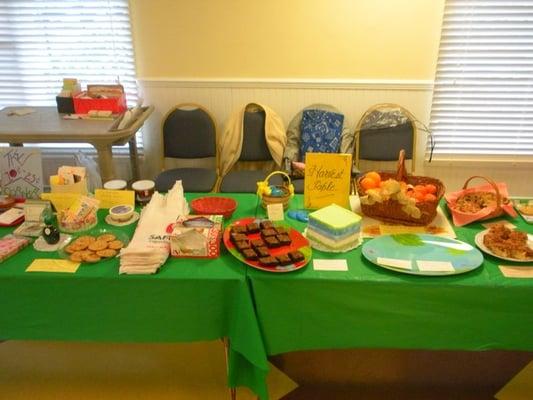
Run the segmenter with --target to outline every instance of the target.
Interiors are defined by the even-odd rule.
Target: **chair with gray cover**
[[[222,178],[219,190],[220,192],[253,193],[257,192],[257,182],[262,180],[272,171],[275,164],[266,142],[265,125],[265,112],[260,108],[253,107],[253,103],[247,107],[244,113],[243,122],[243,132],[242,149],[236,165],[231,171]],[[273,178],[273,184],[281,184],[281,179],[277,176]]]
[[[170,190],[177,180],[181,180],[185,192],[211,192],[215,185],[217,177],[216,170],[217,146],[217,130],[214,118],[203,106],[192,103],[184,103],[176,106],[165,116],[162,126],[162,140],[164,163],[165,167],[173,165],[169,168],[162,171],[155,179],[155,186],[157,191],[164,192]]]
[[[411,160],[411,173],[414,173],[416,162],[416,145],[417,133],[416,118],[405,108],[397,104],[389,103],[382,103],[370,107],[364,114],[359,121],[355,131],[355,148],[354,167],[359,172],[361,160],[380,161],[397,161],[400,150],[405,149],[405,160]]]

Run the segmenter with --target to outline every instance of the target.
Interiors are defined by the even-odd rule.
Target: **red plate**
[[[291,272],[302,268],[311,260],[312,251],[308,241],[302,234],[285,223],[281,222],[273,222],[274,226],[284,227],[289,230],[289,236],[292,244],[275,248],[269,248],[269,253],[274,256],[297,250],[301,252],[304,256],[304,260],[284,266],[266,267],[262,265],[258,261],[246,260],[243,256],[235,247],[230,238],[231,225],[226,228],[223,235],[223,242],[230,253],[239,260],[251,267],[265,271],[278,273],[283,272]],[[253,217],[247,217],[234,222],[232,225],[246,225],[252,222],[258,222],[262,221]],[[260,239],[260,233],[248,234],[247,237],[249,240]]]

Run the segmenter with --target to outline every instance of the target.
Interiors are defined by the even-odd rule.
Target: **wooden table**
[[[56,107],[31,107],[35,112],[20,116],[14,115],[14,111],[22,107],[6,107],[0,111],[0,142],[5,142],[12,145],[27,143],[88,143],[96,148],[102,181],[104,182],[116,178],[112,160],[112,146],[129,143],[130,160],[131,160],[134,180],[139,179],[139,170],[135,135],[153,111],[153,106],[142,107],[142,111],[132,123],[124,129],[116,129],[119,119],[111,120],[64,119],[64,114],[59,114]]]

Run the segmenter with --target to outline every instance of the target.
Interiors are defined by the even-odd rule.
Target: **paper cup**
[[[150,201],[155,189],[155,185],[154,181],[148,180],[141,180],[133,183],[132,188],[135,192],[135,198],[138,204],[142,205],[146,205]]]
[[[124,180],[112,180],[107,182],[103,185],[104,189],[109,190],[123,190],[127,188],[127,182]]]

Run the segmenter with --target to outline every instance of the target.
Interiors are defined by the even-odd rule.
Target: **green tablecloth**
[[[312,260],[306,268],[286,274],[275,274],[249,268],[248,276],[266,349],[269,355],[299,350],[353,348],[392,348],[478,350],[498,349],[533,350],[533,280],[504,278],[496,266],[514,264],[485,255],[484,265],[464,275],[433,277],[407,275],[386,270],[367,261],[362,255],[360,248],[340,255],[313,250],[313,259],[347,259],[348,272],[313,271]],[[467,227],[455,229],[459,239],[474,245],[474,234],[484,229],[479,223]],[[533,232],[533,227],[518,217],[511,221],[522,230]],[[303,208],[303,198],[299,196],[291,200],[290,208]],[[290,219],[286,220],[301,232],[306,225]],[[263,209],[258,209],[258,216],[264,215]]]
[[[216,259],[169,259],[156,275],[118,275],[119,260],[114,259],[91,265],[82,265],[75,274],[60,273],[24,272],[34,258],[58,258],[57,252],[49,253],[37,252],[30,246],[0,264],[0,339],[141,342],[170,342],[212,340],[225,337],[230,339],[228,384],[232,387],[245,385],[264,398],[268,397],[265,380],[268,366],[250,294],[245,277],[246,268],[223,249],[223,255]],[[255,197],[234,195],[240,205],[233,218],[254,215],[256,206]],[[131,226],[119,228],[131,237],[135,227]],[[0,237],[8,233],[13,229],[0,228]],[[107,211],[100,209],[99,220],[103,221]]]

